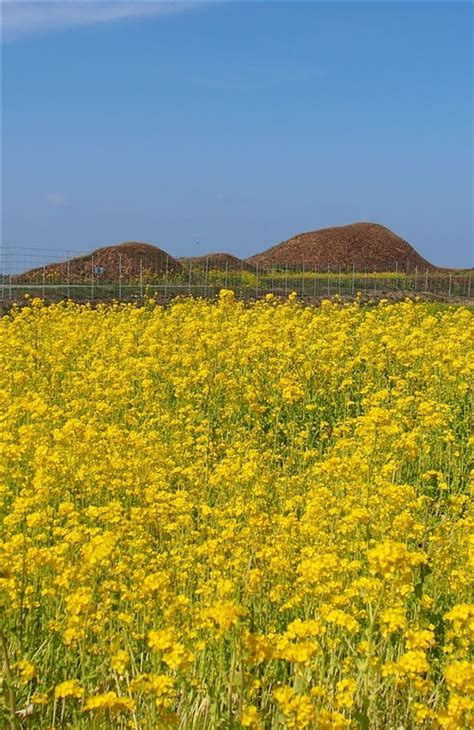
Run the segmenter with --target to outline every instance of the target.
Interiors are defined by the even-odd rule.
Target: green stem
[[[8,650],[5,636],[2,630],[0,630],[0,640],[2,645],[2,649],[4,657],[5,670],[5,674],[7,682],[9,708],[11,717],[10,724],[11,730],[15,730],[17,728],[16,713],[16,704],[10,665],[9,661]]]

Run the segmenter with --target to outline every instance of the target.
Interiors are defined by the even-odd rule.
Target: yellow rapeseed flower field
[[[246,305],[224,290],[217,301],[178,299],[170,306],[116,304],[94,308],[69,302],[47,306],[37,299],[0,320],[1,425],[0,504],[1,727],[39,728],[262,728],[375,728],[468,728],[474,720],[474,666],[468,659],[474,632],[474,606],[471,594],[474,562],[470,472],[474,316],[468,309],[407,302],[370,307],[326,301],[318,308],[303,307],[294,297],[283,303],[272,298]]]

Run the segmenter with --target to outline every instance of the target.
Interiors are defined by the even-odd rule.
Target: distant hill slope
[[[33,282],[42,280],[44,273],[48,281],[64,281],[68,278],[71,283],[79,283],[91,280],[93,271],[96,278],[108,281],[118,281],[120,274],[124,281],[138,278],[141,272],[149,274],[163,274],[167,268],[169,272],[182,270],[181,264],[174,258],[158,247],[146,243],[136,242],[126,242],[121,244],[99,248],[91,253],[77,258],[70,259],[69,262],[53,263],[46,266],[30,270],[17,277],[23,281]]]
[[[248,263],[257,264],[263,268],[270,266],[302,265],[303,261],[308,268],[318,267],[321,269],[329,266],[333,269],[355,267],[357,271],[366,270],[396,269],[397,263],[400,270],[419,268],[424,270],[436,268],[425,259],[406,241],[382,225],[368,222],[360,222],[344,226],[327,228],[299,234],[261,253],[248,258]]]
[[[251,264],[231,254],[223,252],[211,253],[204,255],[193,257],[182,257],[177,260],[186,268],[190,263],[194,266],[201,268],[216,269],[225,270],[226,268],[230,271],[253,270],[256,268]]]

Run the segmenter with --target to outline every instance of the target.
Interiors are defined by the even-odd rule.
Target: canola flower
[[[294,296],[282,303],[272,297],[246,306],[223,290],[217,302],[183,299],[164,309],[149,300],[141,307],[118,303],[94,308],[69,302],[48,306],[37,299],[1,319],[0,600],[2,658],[0,724],[6,727],[137,728],[467,728],[474,722],[474,667],[470,653],[474,636],[471,437],[474,318],[469,309],[405,302],[372,307],[325,301],[319,309],[301,306]]]

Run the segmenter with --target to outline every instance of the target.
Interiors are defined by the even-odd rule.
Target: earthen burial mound
[[[349,225],[322,229],[299,234],[261,253],[248,258],[247,261],[264,269],[274,267],[299,267],[335,270],[349,270],[353,267],[358,271],[394,271],[434,269],[433,265],[421,256],[408,242],[380,224],[364,222]]]
[[[18,277],[23,281],[31,282],[42,281],[44,277],[49,282],[62,282],[67,281],[74,283],[90,282],[92,278],[104,281],[118,281],[121,277],[123,281],[137,280],[140,276],[161,275],[170,272],[182,271],[181,264],[174,258],[158,247],[146,243],[134,242],[126,242],[119,245],[109,246],[100,248],[89,254],[58,263],[54,263],[30,270]]]
[[[231,254],[223,252],[217,253],[210,253],[206,255],[191,257],[183,257],[178,260],[183,265],[185,269],[190,266],[198,268],[212,270],[218,269],[219,270],[240,271],[243,269],[248,271],[256,269],[252,264]]]

